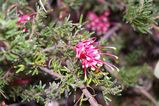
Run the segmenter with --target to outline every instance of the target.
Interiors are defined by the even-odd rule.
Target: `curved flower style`
[[[108,67],[113,70],[116,69],[118,72],[118,68],[110,63],[108,62],[104,62],[106,61],[101,60],[101,55],[104,54],[108,56],[112,56],[110,57],[117,59],[118,57],[109,53],[110,52],[105,53],[101,53],[103,52],[96,46],[98,46],[97,44],[99,43],[95,42],[96,38],[91,38],[87,40],[85,40],[83,41],[78,43],[75,47],[76,57],[79,58],[82,64],[82,68],[84,69],[85,79],[86,77],[86,70],[87,68],[91,68],[93,70],[98,70],[99,68],[100,67],[104,65],[104,64]],[[106,48],[110,48],[115,49],[114,47],[104,47]]]

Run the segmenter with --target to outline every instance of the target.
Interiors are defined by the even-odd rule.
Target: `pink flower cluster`
[[[105,11],[100,15],[99,16],[97,15],[93,12],[88,12],[87,16],[88,20],[88,24],[87,22],[86,27],[88,30],[95,31],[97,35],[98,33],[98,35],[105,34],[108,30],[109,26],[110,28],[110,23],[108,19],[109,13],[110,15],[109,11]]]
[[[110,69],[114,70],[114,69],[118,70],[117,67],[116,67],[108,62],[103,62],[105,61],[101,60],[101,55],[104,54],[108,56],[112,56],[110,57],[117,59],[118,57],[109,53],[110,52],[104,53],[102,53],[98,46],[98,42],[95,42],[96,38],[90,38],[90,39],[79,42],[75,47],[76,57],[79,58],[82,64],[82,68],[84,69],[85,78],[86,76],[86,70],[87,68],[91,68],[93,70],[98,70],[99,68],[100,67],[104,65],[104,64],[108,66]],[[103,47],[106,48],[110,48],[114,49],[114,47]]]
[[[21,15],[23,16],[19,16],[19,18],[17,24],[22,24],[20,23],[24,24],[30,21],[31,18],[30,15]]]
[[[29,15],[21,15],[23,16],[19,16],[18,19],[17,24],[21,30],[22,28],[24,32],[27,32],[27,28],[20,25],[21,24],[25,24],[29,22],[30,22],[31,18],[31,16]]]

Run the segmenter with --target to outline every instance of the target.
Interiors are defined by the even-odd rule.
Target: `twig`
[[[32,12],[30,13],[35,13],[34,9],[32,7],[28,6],[26,8]]]
[[[86,97],[91,105],[92,106],[98,106],[98,104],[96,100],[95,99],[88,90],[86,86],[83,84],[80,85],[80,89],[81,89],[83,93]],[[53,70],[48,69],[44,67],[40,67],[41,70],[51,75],[52,76],[56,77],[61,79],[65,77],[64,76],[57,73],[53,72]]]
[[[49,47],[42,50],[42,52],[47,52],[55,49],[56,47],[56,45],[51,46],[53,47]]]
[[[13,4],[7,8],[6,14],[7,13],[8,13],[14,8],[18,6],[18,3],[15,3]]]
[[[32,25],[33,23],[31,33],[29,37],[29,40],[32,39],[33,36],[35,31],[36,27],[34,23],[35,23],[34,19],[33,21]]]
[[[29,38],[29,40],[31,40],[33,36],[36,31],[36,29],[35,20],[38,16],[36,12],[33,12],[35,11],[31,9],[33,8],[27,7],[28,9],[32,10],[32,14],[29,16],[33,16],[34,18],[34,14],[35,16],[36,14],[35,19],[32,20],[32,27],[31,32]]]
[[[12,68],[9,68],[6,73],[5,73],[3,77],[0,78],[0,80],[4,80],[7,76],[8,77]]]
[[[147,92],[143,87],[138,86],[134,87],[141,92],[140,93],[147,97],[155,106],[157,106],[157,100],[156,102],[155,98],[151,97],[153,96]]]
[[[54,71],[43,67],[40,67],[40,69],[49,74],[52,76],[62,79],[64,76],[57,73],[53,72]]]
[[[80,88],[88,100],[91,105],[92,106],[98,106],[98,104],[96,100],[95,99],[87,89],[85,85],[83,83],[80,87]]]
[[[83,98],[84,94],[82,93],[81,95],[74,105],[75,106],[77,106],[78,103],[82,101],[79,101]]]
[[[40,0],[39,1],[39,3],[44,11],[47,13],[47,11],[44,6],[43,2]]]
[[[158,14],[155,18],[154,16],[154,19],[159,19],[159,15]]]
[[[144,0],[140,0],[140,6],[141,4],[140,9],[141,10],[144,6],[145,1]]]
[[[0,94],[5,98],[7,98],[3,92],[4,91],[0,90]]]
[[[159,31],[159,26],[158,26],[154,24],[152,24],[152,27],[157,30]]]
[[[121,26],[122,25],[118,24],[112,28],[102,37],[101,38],[99,41],[99,43],[100,43],[105,40],[109,38],[114,32],[118,30]]]

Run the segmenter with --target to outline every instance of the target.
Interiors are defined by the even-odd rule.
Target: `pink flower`
[[[104,17],[105,16],[109,16],[110,14],[110,12],[106,10],[106,11],[103,12]]]
[[[20,24],[24,24],[24,25],[30,21],[31,20],[31,16],[29,15],[21,15],[23,16],[19,16],[17,23],[17,27],[18,25],[19,29],[23,29],[24,32],[27,32],[29,30],[24,26]]]
[[[23,16],[19,16],[19,18],[17,24],[23,23],[24,24],[30,21],[31,17],[28,15],[21,15]]]
[[[103,52],[99,49],[97,44],[99,43],[95,42],[96,38],[90,38],[90,39],[79,42],[75,47],[76,57],[79,58],[82,64],[82,68],[84,69],[84,74],[86,79],[86,72],[87,68],[91,68],[93,70],[98,70],[99,68],[100,67],[104,65],[104,64],[108,66],[110,69],[114,70],[114,69],[118,70],[117,67],[116,67],[113,65],[107,62],[105,62],[102,60],[101,59],[101,55],[104,54],[108,56],[110,56],[114,58],[118,58],[117,56],[113,55],[108,52],[106,53],[101,53]],[[112,47],[104,47],[107,48],[114,48]]]
[[[95,31],[97,35],[101,35],[106,33],[108,30],[111,24],[109,21],[108,17],[110,13],[108,12],[110,11],[105,11],[101,14],[100,15],[96,15],[94,12],[90,11],[90,13],[89,11],[87,15],[88,23],[86,24],[86,28],[91,31]]]
[[[98,18],[98,17],[95,13],[90,11],[89,13],[88,11],[87,17],[90,18],[88,19],[92,21]]]

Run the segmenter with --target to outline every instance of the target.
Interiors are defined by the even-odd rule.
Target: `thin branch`
[[[44,6],[43,2],[40,0],[39,1],[39,3],[44,11],[47,13],[47,11]]]
[[[99,41],[99,43],[100,43],[105,40],[109,38],[114,32],[118,30],[121,26],[122,25],[118,24],[112,28],[102,37],[101,38]]]
[[[32,25],[33,23],[31,33],[29,37],[29,40],[31,40],[35,32],[36,27],[34,23],[36,22],[33,20]]]
[[[0,90],[0,94],[5,98],[7,98],[5,94],[4,94],[2,90]]]
[[[51,46],[53,47],[49,47],[42,50],[42,52],[47,52],[55,49],[56,47],[56,45]]]
[[[9,68],[5,74],[4,73],[3,77],[0,78],[0,80],[4,80],[7,76],[8,77],[12,68]]]
[[[146,91],[143,87],[137,86],[134,88],[139,91],[140,91],[140,93],[147,97],[155,106],[157,106],[157,100],[156,102],[155,98],[153,98],[151,94]]]
[[[159,26],[158,26],[154,24],[152,24],[152,27],[157,30],[159,31]]]
[[[79,101],[83,98],[84,94],[82,93],[81,95],[74,105],[75,106],[77,106],[78,103],[82,101]]]
[[[13,4],[7,8],[5,16],[6,15],[11,11],[11,10],[19,5],[18,3],[15,3]]]
[[[159,15],[158,14],[155,18],[154,16],[154,19],[159,19]]]
[[[57,73],[53,72],[54,71],[43,67],[40,67],[40,69],[54,77],[56,77],[62,79],[64,76]]]
[[[140,9],[141,10],[144,6],[145,1],[144,0],[140,0],[140,6],[141,4]]]
[[[83,93],[86,97],[91,105],[92,106],[98,106],[98,104],[96,100],[87,89],[85,85],[83,83],[81,86],[80,84],[80,89],[81,89]]]
[[[92,106],[98,106],[98,104],[96,100],[91,94],[88,90],[86,86],[83,84],[80,85],[80,89],[81,89],[83,93],[86,97],[91,105]],[[60,78],[60,79],[64,78],[64,76],[57,73],[53,72],[53,70],[48,69],[44,67],[40,67],[41,70],[49,74],[54,77]]]

